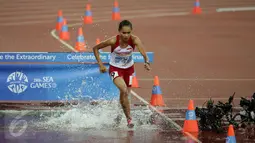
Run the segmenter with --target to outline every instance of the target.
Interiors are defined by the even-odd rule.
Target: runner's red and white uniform
[[[128,41],[128,46],[126,47],[120,47],[119,40],[120,38],[118,34],[116,37],[116,42],[114,46],[112,47],[111,48],[111,56],[109,64],[110,64],[109,72],[112,79],[113,80],[117,77],[122,76],[127,86],[130,87],[131,87],[132,83],[132,76],[134,72],[134,62],[132,56],[132,54],[135,48],[135,46],[131,37],[130,38]]]

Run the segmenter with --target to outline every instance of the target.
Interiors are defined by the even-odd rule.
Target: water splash
[[[96,105],[86,101],[82,102],[75,106],[71,109],[66,111],[55,111],[48,115],[44,114],[39,115],[44,118],[38,122],[34,123],[35,126],[46,129],[54,130],[58,130],[79,131],[92,129],[95,130],[105,130],[103,129],[110,130],[123,129],[123,130],[127,129],[127,125],[125,116],[122,109],[120,107],[118,100],[106,101],[100,100],[102,101],[97,101]],[[131,110],[131,114],[134,122],[137,127],[141,129],[146,129],[150,130],[153,129],[157,129],[157,125],[151,125],[151,119],[152,111],[147,108],[142,109]],[[119,124],[117,124],[116,119],[118,117],[122,117]]]

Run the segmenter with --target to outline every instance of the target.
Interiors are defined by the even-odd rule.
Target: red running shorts
[[[124,80],[127,86],[127,87],[131,87],[132,85],[132,78],[134,71],[134,65],[133,65],[130,67],[126,69],[124,69],[112,66],[111,64],[109,68],[109,73],[112,80],[113,80],[118,77],[122,77]]]

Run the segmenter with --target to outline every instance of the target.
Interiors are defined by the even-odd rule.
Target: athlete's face
[[[121,30],[120,31],[120,36],[123,41],[127,42],[131,35],[131,33],[132,29],[128,26],[123,26]]]

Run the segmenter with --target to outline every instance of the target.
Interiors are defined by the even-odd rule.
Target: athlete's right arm
[[[99,56],[99,49],[102,49],[109,46],[113,45],[115,43],[115,39],[116,38],[112,37],[106,40],[101,42],[95,46],[93,48],[93,52],[96,59],[99,65],[102,66],[103,64]]]

